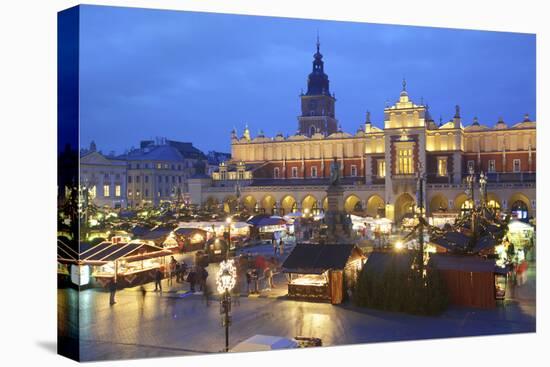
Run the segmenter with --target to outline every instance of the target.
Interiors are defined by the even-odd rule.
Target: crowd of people
[[[237,267],[237,284],[231,293],[236,296],[237,300],[245,288],[245,294],[259,294],[261,290],[269,291],[275,288],[274,279],[274,275],[279,272],[280,262],[280,257],[284,254],[285,245],[282,239],[280,241],[273,241],[274,255],[268,259],[261,255],[254,255],[246,254],[235,258]],[[189,283],[189,291],[196,294],[204,294],[207,300],[210,293],[207,284],[207,280],[209,275],[205,264],[198,261],[196,265],[189,265],[183,260],[179,261],[172,255],[169,261],[165,266],[160,267],[154,271],[154,292],[163,292],[163,282],[165,287],[173,287],[179,284]],[[110,293],[109,301],[111,306],[116,303],[115,296],[118,286],[117,282],[113,279],[107,286]],[[143,284],[140,289],[144,299],[147,291]]]

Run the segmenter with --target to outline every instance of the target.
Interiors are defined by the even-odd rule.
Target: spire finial
[[[455,116],[453,117],[457,118],[460,118],[460,107],[461,106],[457,105],[455,107]]]
[[[402,85],[402,91],[404,91],[405,93],[406,89],[406,83],[407,85],[406,80],[403,76]]]
[[[366,123],[370,124],[371,122],[371,114],[369,110],[367,110],[366,113]]]
[[[316,43],[317,53],[319,53],[320,49],[319,33],[319,30],[317,30],[317,39]]]

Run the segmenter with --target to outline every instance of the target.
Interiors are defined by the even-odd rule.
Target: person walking
[[[259,279],[258,280],[259,276],[257,269],[255,267],[252,272],[252,279],[254,282],[254,289],[252,293],[257,294],[259,293],[259,289],[258,285]]]
[[[113,278],[109,283],[110,299],[110,304],[111,306],[115,304],[116,303],[115,298],[117,287],[117,283],[114,277]]]
[[[200,267],[198,272],[200,276],[199,277],[199,290],[204,292],[204,291],[206,287],[206,280],[208,276],[208,273],[204,267]]]
[[[251,278],[251,272],[249,269],[246,273],[247,292],[247,294],[250,294]]]
[[[279,252],[280,256],[282,256],[284,252],[284,243],[282,237],[279,242]]]
[[[274,234],[273,235],[272,244],[273,248],[273,252],[274,256],[276,256],[277,250],[277,241]]]
[[[178,264],[174,256],[171,256],[171,259],[168,268],[168,285],[172,286],[172,279],[175,274],[176,277],[176,283],[178,279],[177,278],[178,277],[177,272],[177,264]]]
[[[179,283],[181,282],[181,277],[182,279],[181,272],[181,268],[180,264],[176,262],[175,264],[175,268],[174,273],[175,271],[176,282]]]
[[[188,267],[185,261],[183,259],[180,266],[180,280],[183,282],[187,273]]]
[[[187,277],[187,280],[190,284],[190,290],[193,294],[195,292],[196,274],[194,270],[195,269],[191,269]]]
[[[160,269],[157,269],[155,275],[155,291],[161,291],[162,293],[162,286],[161,282],[163,274],[162,273]]]
[[[264,271],[264,277],[266,280],[266,289],[268,290],[272,290],[270,289],[274,288],[273,281],[273,273],[271,267],[272,266],[267,266]]]

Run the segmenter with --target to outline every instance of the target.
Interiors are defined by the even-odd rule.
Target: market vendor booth
[[[297,244],[282,265],[282,271],[288,275],[288,297],[295,299],[304,299],[316,301],[329,302],[333,304],[342,303],[346,290],[353,286],[358,273],[362,268],[365,257],[360,249],[352,244]]]
[[[203,229],[197,228],[190,228],[180,227],[173,231],[173,236],[177,243],[179,250],[183,252],[193,251],[197,250],[204,249],[206,243],[207,237],[207,231]]]
[[[132,286],[154,280],[154,276],[157,269],[163,270],[166,263],[166,256],[172,255],[171,251],[140,241],[132,241],[127,243],[121,242],[117,243],[109,242],[104,242],[89,248],[78,255],[78,260],[60,259],[57,260],[70,266],[71,278],[72,282],[80,286],[88,285],[105,287],[114,279],[122,287]]]
[[[448,291],[450,304],[469,307],[486,308],[496,308],[496,301],[504,299],[506,288],[506,277],[507,269],[497,265],[495,259],[485,259],[479,256],[465,255],[437,254],[430,255],[430,264],[436,268],[443,277]]]

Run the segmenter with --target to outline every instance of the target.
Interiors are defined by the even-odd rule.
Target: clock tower
[[[320,50],[320,45],[318,37],[317,40],[317,51],[314,55],[313,69],[308,77],[307,94],[300,94],[301,102],[301,116],[298,117],[300,134],[311,137],[314,133],[320,133],[326,136],[336,132],[337,130],[337,121],[335,118],[335,97],[330,94],[328,77],[324,72],[324,64]]]

